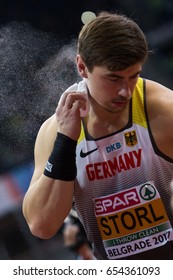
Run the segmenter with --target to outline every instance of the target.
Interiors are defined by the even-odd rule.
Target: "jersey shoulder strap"
[[[137,124],[146,128],[147,128],[147,123],[145,111],[145,98],[146,98],[145,80],[141,78],[139,78],[137,84],[133,93],[132,100],[132,109],[133,123]]]

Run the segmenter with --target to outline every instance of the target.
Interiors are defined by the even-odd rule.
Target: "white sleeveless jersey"
[[[77,147],[77,173],[74,196],[76,209],[80,219],[85,229],[88,239],[93,244],[93,251],[97,259],[173,259],[173,243],[172,245],[173,233],[172,229],[173,223],[173,211],[170,204],[171,198],[171,191],[170,184],[173,178],[173,160],[159,151],[154,141],[149,125],[146,111],[145,88],[145,80],[139,78],[138,82],[131,101],[129,119],[127,126],[116,132],[98,139],[94,139],[88,134],[84,122],[83,125]]]

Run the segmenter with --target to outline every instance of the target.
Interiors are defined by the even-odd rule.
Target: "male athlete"
[[[171,206],[171,184],[173,176],[173,91],[153,81],[141,78],[142,67],[147,58],[148,50],[146,39],[138,25],[132,20],[122,15],[103,12],[83,27],[79,35],[76,62],[79,73],[82,78],[81,82],[72,86],[62,95],[55,112],[40,128],[35,145],[35,169],[30,185],[23,202],[23,212],[32,233],[36,236],[47,239],[55,235],[70,211],[74,201],[79,218],[83,225],[89,241],[92,245],[93,253],[97,259],[173,259],[173,210]]]

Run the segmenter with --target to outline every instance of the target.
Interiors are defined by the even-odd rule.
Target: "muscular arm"
[[[23,201],[23,213],[33,235],[43,238],[50,238],[55,234],[62,224],[71,209],[73,197],[74,184],[74,180],[70,181],[66,180],[67,181],[49,178],[43,174],[46,163],[52,151],[57,133],[57,131],[76,141],[80,135],[81,125],[80,109],[87,107],[86,106],[86,97],[85,97],[79,93],[74,92],[64,94],[59,103],[55,114],[42,125],[37,137],[35,147],[35,170],[28,190]],[[57,162],[59,159],[57,155]]]
[[[33,176],[31,181],[30,186],[24,198],[23,203],[23,212],[27,222],[33,235],[37,236],[41,238],[49,238],[55,234],[63,222],[65,218],[68,214],[71,208],[72,204],[73,191],[74,185],[74,181],[64,181],[56,180],[46,177],[43,173],[47,160],[52,150],[54,141],[56,137],[57,130],[57,126],[55,116],[54,116],[44,123],[39,132],[37,138],[35,146],[35,168]]]

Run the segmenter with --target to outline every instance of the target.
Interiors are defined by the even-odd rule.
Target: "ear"
[[[76,58],[76,62],[78,70],[79,73],[81,77],[86,78],[88,78],[87,72],[87,68],[80,55],[77,55]]]

